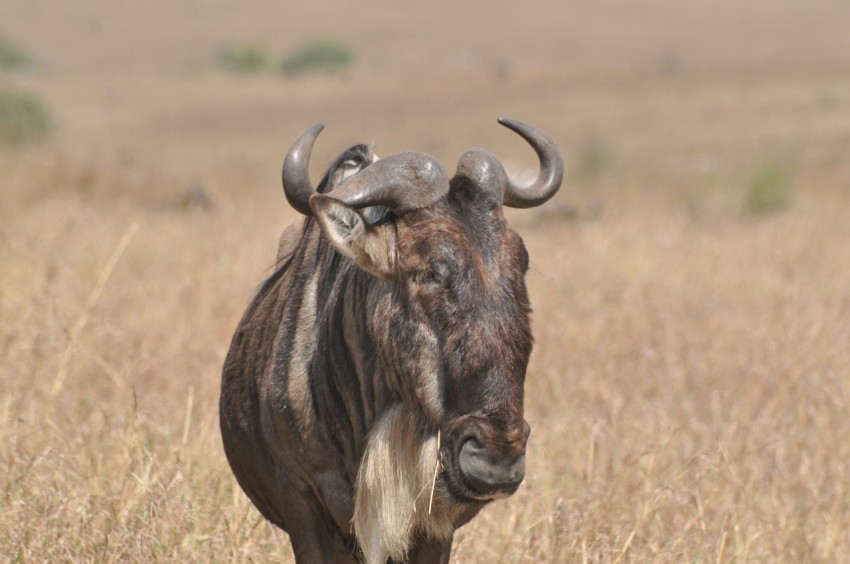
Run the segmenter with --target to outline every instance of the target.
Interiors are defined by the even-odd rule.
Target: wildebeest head
[[[333,247],[382,282],[373,285],[369,297],[372,315],[368,322],[375,353],[391,368],[388,384],[408,409],[419,411],[433,432],[440,431],[441,487],[457,500],[484,501],[513,493],[524,477],[526,444],[530,428],[523,418],[523,386],[532,345],[529,302],[524,279],[529,257],[519,235],[510,228],[503,215],[501,206],[530,207],[542,204],[557,192],[563,177],[563,160],[555,143],[538,129],[512,120],[500,119],[500,123],[528,140],[540,159],[538,179],[525,188],[511,182],[499,160],[485,149],[473,148],[462,156],[451,181],[435,158],[423,153],[399,153],[379,160],[362,157],[329,173],[330,191],[317,194],[306,173],[310,152],[322,126],[318,124],[304,133],[291,149],[284,163],[283,182],[288,201],[301,213],[314,216]],[[361,211],[378,205],[390,210],[377,221],[367,219]]]

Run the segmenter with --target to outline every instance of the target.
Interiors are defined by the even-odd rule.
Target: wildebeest
[[[454,531],[475,516],[487,502],[513,494],[524,477],[526,444],[530,429],[523,417],[524,380],[532,344],[529,301],[524,279],[529,258],[520,236],[507,225],[501,206],[537,207],[557,193],[563,178],[563,160],[555,141],[534,127],[502,118],[499,122],[522,136],[538,154],[541,172],[529,187],[517,186],[494,155],[478,147],[463,153],[451,180],[433,157],[423,153],[401,153],[378,159],[370,147],[358,144],[337,157],[315,190],[308,176],[309,157],[322,125],[313,126],[298,138],[285,158],[282,177],[286,198],[306,219],[282,235],[275,272],[261,285],[238,326],[224,365],[219,418],[226,455],[239,484],[266,519],[288,532],[297,562],[448,562]]]

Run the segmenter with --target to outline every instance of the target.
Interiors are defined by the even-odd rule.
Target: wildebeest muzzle
[[[526,466],[525,457],[527,440],[530,433],[530,425],[522,418],[518,423],[508,424],[486,415],[468,415],[456,419],[450,426],[451,444],[450,448],[454,466],[448,473],[461,483],[456,484],[465,496],[480,500],[496,499],[509,496],[516,491],[524,478]]]

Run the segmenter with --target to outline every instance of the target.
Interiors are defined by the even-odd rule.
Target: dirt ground
[[[718,2],[545,0],[531,5],[458,2],[287,5],[269,1],[42,2],[2,0],[0,34],[29,53],[35,63],[25,70],[0,69],[0,88],[26,90],[44,101],[52,116],[53,132],[43,144],[0,150],[0,556],[9,561],[291,561],[287,537],[264,522],[237,487],[222,453],[217,422],[219,372],[233,330],[253,290],[271,270],[278,234],[298,216],[284,202],[279,178],[282,157],[295,136],[317,120],[327,124],[314,152],[314,174],[352,142],[373,142],[381,154],[417,149],[435,154],[449,171],[463,150],[479,144],[500,155],[517,178],[534,172],[535,158],[523,142],[494,121],[503,115],[538,125],[559,140],[569,169],[559,196],[541,208],[506,212],[529,248],[536,345],[526,383],[526,416],[532,426],[527,479],[516,496],[491,506],[455,536],[454,562],[850,562],[850,18],[850,4],[836,0]],[[353,63],[342,71],[286,76],[277,61],[314,39],[334,41],[353,53]],[[272,62],[256,73],[230,72],[219,64],[222,49],[249,47]]]

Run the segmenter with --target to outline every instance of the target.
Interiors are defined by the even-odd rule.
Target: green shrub
[[[602,138],[594,134],[583,137],[580,141],[573,166],[573,174],[580,183],[592,183],[610,172],[614,165],[614,156],[610,145]]]
[[[256,47],[246,46],[242,46],[234,47],[232,46],[223,48],[218,51],[216,59],[219,66],[227,71],[244,74],[255,73],[263,70],[268,66],[269,60],[265,53]]]
[[[762,215],[781,211],[791,206],[792,184],[789,166],[781,164],[775,158],[764,162],[756,171],[746,186],[743,203],[743,212],[749,215]]]
[[[15,146],[21,146],[40,142],[46,139],[51,129],[51,121],[49,113],[46,107],[37,96],[29,92],[17,90],[0,90],[0,145]]]
[[[315,40],[303,44],[296,48],[289,56],[285,57],[281,64],[281,69],[284,74],[292,76],[315,72],[322,72],[333,73],[340,72],[350,67],[354,60],[354,53],[350,48],[332,40]]]
[[[22,49],[4,37],[0,35],[0,69],[8,69],[12,70],[26,67],[31,65],[33,61]]]

